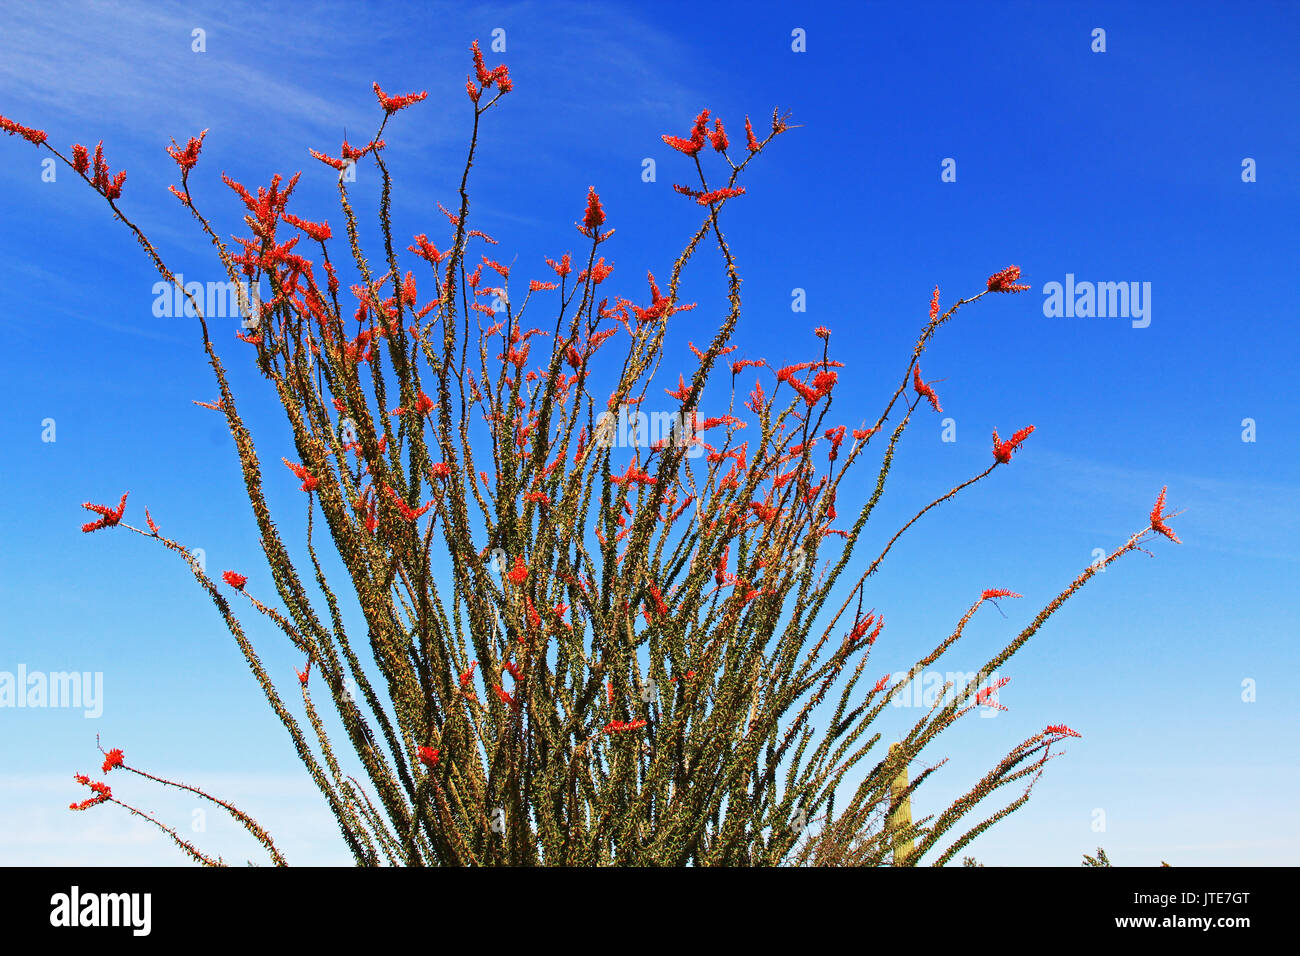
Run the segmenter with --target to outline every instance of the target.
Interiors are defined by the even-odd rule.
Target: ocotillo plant
[[[727,359],[741,318],[740,272],[721,222],[748,167],[793,126],[776,110],[761,137],[747,117],[738,148],[719,119],[701,111],[686,136],[663,136],[699,179],[673,188],[703,216],[660,284],[651,274],[645,303],[603,294],[613,269],[601,251],[613,231],[594,187],[576,225],[584,246],[548,261],[546,279],[522,278],[470,218],[470,177],[482,122],[513,86],[506,66],[488,67],[474,43],[468,153],[442,239],[394,237],[386,139],[392,118],[428,94],[389,95],[374,85],[382,117],[372,140],[312,156],[337,171],[342,237],[327,222],[288,211],[299,175],[252,190],[222,175],[246,207],[248,235],[227,246],[190,185],[206,134],[168,148],[181,174],[170,190],[210,241],[229,280],[248,292],[237,361],[255,362],[285,413],[295,448],[265,472],[202,307],[122,206],[123,172],[111,176],[101,146],[57,151],[43,132],[2,119],[4,129],[54,153],[95,189],[193,311],[218,392],[204,407],[226,419],[276,596],[255,596],[237,570],[211,578],[188,546],[164,535],[146,510],[144,529],[124,523],[126,503],[85,506],[98,516],[82,529],[125,528],[175,551],[214,602],[359,864],[635,864],[714,865],[945,863],[986,828],[1023,804],[1057,743],[1076,732],[1055,724],[1018,745],[948,809],[889,827],[889,807],[905,804],[934,767],[891,789],[942,731],[974,708],[993,705],[991,676],[1092,576],[1157,533],[1169,536],[1162,492],[1147,525],[1101,563],[1085,569],[968,683],[937,703],[882,757],[876,719],[905,682],[867,672],[883,618],[862,608],[867,584],[903,533],[932,510],[1011,462],[1034,428],[993,440],[990,466],[921,508],[870,561],[859,561],[863,531],[883,494],[897,447],[920,405],[941,406],[918,361],[939,329],[979,298],[1026,289],[1015,265],[989,276],[983,289],[942,309],[936,288],[910,357],[867,418],[832,413],[839,369],[826,328],[816,328],[817,353],[775,362]],[[728,285],[724,320],[684,373],[663,382],[666,329],[691,305],[678,300],[683,273],[701,247],[716,246]],[[292,704],[253,647],[232,601],[266,618],[304,657]],[[378,260],[363,252],[349,173],[360,160],[373,161],[380,179]],[[306,539],[287,542],[269,512],[263,485],[293,480],[306,497]],[[668,434],[628,439],[619,423],[665,392],[672,402]],[[906,676],[909,680],[951,648],[983,602],[1016,594],[990,588]],[[839,516],[836,496],[852,467],[876,471],[858,513]],[[984,799],[1009,784],[1020,794],[972,827],[963,822]],[[280,850],[250,816],[193,788],[228,811],[282,864]],[[128,807],[164,830],[197,862],[219,863],[154,818]],[[78,776],[95,793],[75,810],[117,801],[107,784]],[[104,770],[131,769],[117,748],[105,753]],[[336,723],[352,752],[346,759],[328,730]],[[721,413],[698,414],[706,395]],[[338,720],[317,709],[321,693]]]

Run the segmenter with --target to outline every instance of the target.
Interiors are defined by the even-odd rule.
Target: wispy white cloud
[[[1135,499],[1148,507],[1161,487],[1169,486],[1169,505],[1182,513],[1173,525],[1186,544],[1236,554],[1287,561],[1300,561],[1300,510],[1295,507],[1300,487],[1274,481],[1213,478],[1207,476],[1131,468],[1040,450],[1035,459],[1040,492],[1056,501],[1072,499],[1072,510],[1095,516],[1118,512],[1131,516]],[[1122,527],[1089,529],[1114,534],[1131,534],[1130,521]]]

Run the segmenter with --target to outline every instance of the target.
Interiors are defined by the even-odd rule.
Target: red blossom
[[[109,168],[103,157],[102,140],[97,144],[92,158],[93,172],[91,180],[92,186],[107,198],[112,200],[120,197],[123,183],[126,177],[126,171],[119,171],[110,181],[109,174]]]
[[[1150,515],[1150,529],[1168,538],[1175,543],[1182,543],[1173,531],[1165,524],[1165,519],[1172,516],[1164,510],[1167,486],[1161,490]]]
[[[1072,737],[1081,738],[1081,734],[1062,724],[1063,725],[1048,725],[1043,732],[1060,737]]]
[[[521,585],[527,580],[528,572],[527,566],[522,556],[516,556],[512,570],[508,572],[507,576],[511,582],[517,585]]]
[[[988,686],[978,691],[975,696],[975,706],[986,706],[1005,711],[1009,709],[996,701],[997,691],[1009,682],[1011,678],[1001,678]]]
[[[824,340],[828,340],[832,332],[827,328],[823,326],[819,326],[814,330],[814,334],[818,337]]]
[[[637,466],[635,462],[630,462],[623,475],[615,475],[610,478],[611,483],[616,485],[633,484],[651,485],[655,484],[655,478]]]
[[[696,202],[700,205],[710,205],[717,202],[744,194],[746,190],[742,187],[733,187],[731,188],[722,188],[701,194],[696,197]]]
[[[17,135],[31,143],[38,146],[46,141],[46,132],[23,126],[12,120],[0,115],[0,129],[10,135]]]
[[[101,782],[91,781],[87,776],[79,774],[74,776],[74,780],[90,789],[95,795],[80,803],[70,803],[70,810],[81,811],[112,799],[111,787]]]
[[[647,725],[647,721],[640,719],[627,722],[623,721],[615,720],[610,721],[604,728],[604,732],[608,733],[621,732],[638,729]]]
[[[566,252],[558,263],[552,259],[546,258],[547,264],[554,270],[558,277],[563,278],[570,274],[572,266],[570,253]]]
[[[684,139],[666,134],[661,137],[667,145],[689,156],[696,156],[703,147],[709,135],[707,127],[709,112],[706,108],[697,117],[689,139]]]
[[[471,43],[471,51],[475,72],[467,81],[467,86],[470,91],[471,99],[478,103],[479,90],[474,87],[474,79],[478,80],[478,87],[484,90],[495,84],[501,94],[509,93],[514,86],[509,76],[508,68],[503,64],[489,71],[486,66],[477,39]]]
[[[94,504],[90,502],[83,503],[82,507],[100,515],[98,520],[83,525],[81,530],[86,534],[103,528],[117,525],[123,517],[125,505],[129,492],[122,496],[118,506],[114,508]]]
[[[938,286],[936,286],[931,299],[929,316],[932,322],[939,316],[939,301],[940,291]]]
[[[671,147],[687,155],[692,156],[696,155],[702,147],[704,143],[697,143],[691,140],[665,134],[661,137],[665,143]]]
[[[205,128],[196,139],[196,137],[190,137],[185,148],[181,149],[174,139],[171,146],[166,147],[166,151],[177,164],[184,175],[196,165],[207,131]]]
[[[428,95],[427,91],[423,91],[395,96],[389,96],[384,93],[376,81],[373,88],[380,104],[387,114],[391,114],[408,106],[426,99]]]
[[[476,73],[479,84],[485,87],[491,84],[493,79],[491,71],[487,69],[478,41],[474,40],[471,45],[471,52]]]
[[[238,590],[243,590],[247,580],[246,576],[238,573],[231,570],[223,571],[223,580],[232,587]]]
[[[598,284],[604,281],[612,272],[613,268],[613,264],[606,264],[603,256],[588,270],[584,270],[577,276],[577,281],[581,282],[587,279],[589,275],[594,284]]]
[[[113,748],[106,753],[102,767],[102,771],[106,773],[116,767],[123,766],[124,758],[123,751],[119,748]]]
[[[89,153],[86,147],[80,144],[75,144],[72,148],[73,157],[72,164],[75,171],[84,175],[89,168]]]
[[[510,693],[505,691],[500,685],[493,685],[493,690],[498,697],[503,703],[507,704],[513,708],[518,709],[518,703]]]
[[[1016,280],[1020,278],[1021,271],[1019,267],[1013,265],[989,277],[987,284],[988,291],[1006,293],[1012,293],[1026,290],[1031,287],[1026,284],[1017,284]]]
[[[1024,597],[1020,594],[1006,589],[987,589],[982,592],[981,601],[986,600],[1005,597],[1016,598]]]
[[[286,222],[302,231],[314,240],[322,242],[331,238],[331,231],[328,222],[316,223],[301,219],[284,211],[280,217]]]
[[[430,768],[434,767],[438,762],[440,755],[440,750],[432,748],[428,746],[418,746],[417,751],[418,757],[421,763]]]
[[[301,490],[309,492],[313,491],[319,484],[319,479],[311,475],[304,465],[289,462],[287,459],[282,457],[282,461],[295,475],[299,479],[303,481]]]
[[[884,623],[883,618],[877,618],[874,610],[857,622],[851,631],[848,639],[850,643],[855,643],[865,638],[867,644],[872,646],[883,629]]]
[[[609,233],[602,235],[598,232],[599,227],[605,222],[605,215],[598,195],[593,187],[589,187],[586,209],[583,222],[577,225],[578,231],[589,238],[603,240]]]
[[[913,387],[917,394],[927,399],[936,412],[943,412],[936,394],[930,384],[922,382],[921,377],[921,372],[918,364],[914,368],[914,378]]]
[[[1034,430],[1035,426],[1030,425],[1015,432],[1011,438],[1006,440],[1000,440],[996,428],[993,431],[993,453],[996,460],[1001,463],[1009,463],[1012,455]]]
[[[725,152],[729,145],[726,133],[720,119],[715,118],[714,123],[714,130],[709,134],[709,138],[715,150],[719,152]]]
[[[747,149],[752,153],[759,151],[761,149],[761,145],[757,140],[754,134],[750,119],[746,115],[745,123],[745,127],[747,142]]]
[[[399,512],[402,518],[408,522],[415,522],[421,517],[433,506],[434,502],[430,501],[418,508],[412,509],[397,492],[385,484],[384,491]]]

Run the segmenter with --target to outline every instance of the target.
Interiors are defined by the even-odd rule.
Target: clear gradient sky
[[[122,204],[189,278],[219,278],[208,248],[165,187],[177,177],[163,146],[210,128],[192,187],[223,233],[242,231],[241,212],[217,173],[254,185],[303,168],[297,214],[336,220],[332,175],[305,152],[365,139],[378,121],[371,81],[394,93],[428,88],[430,99],[395,118],[385,139],[398,190],[397,234],[442,233],[436,201],[452,202],[471,116],[463,90],[470,41],[504,28],[515,90],[489,118],[474,172],[476,218],[527,277],[545,278],[543,258],[577,247],[573,225],[593,184],[617,233],[604,250],[617,266],[607,288],[642,301],[647,268],[664,275],[699,216],[670,186],[688,170],[659,134],[685,135],[700,108],[711,108],[739,138],[746,113],[761,124],[777,104],[801,125],[765,152],[724,221],[744,278],[741,352],[782,364],[819,355],[812,327],[832,328],[832,356],[847,362],[836,406],[873,416],[902,370],[936,283],[947,301],[979,291],[987,275],[1015,262],[1032,291],[982,299],[944,329],[924,357],[958,440],[942,442],[940,417],[919,409],[874,522],[876,548],[919,507],[988,464],[990,429],[1038,428],[1011,465],[922,521],[898,546],[868,592],[889,623],[874,652],[883,671],[903,669],[946,634],[982,588],[1009,587],[1026,598],[981,609],[950,669],[975,670],[1094,558],[1138,530],[1165,484],[1183,543],[1124,558],[1075,597],[1005,669],[1004,714],[968,721],[937,740],[932,757],[952,759],[913,800],[916,816],[941,808],[1014,744],[1054,722],[1080,730],[1026,806],[969,848],[986,865],[1074,865],[1100,844],[1117,865],[1300,863],[1298,437],[1296,298],[1300,4],[846,3],[193,4],[0,2],[0,114],[46,130],[57,147],[103,140],[109,164],[128,170]],[[0,137],[0,436],[5,444],[0,672],[102,672],[103,711],[0,708],[0,863],[182,863],[168,842],[113,807],[72,815],[73,773],[97,770],[96,733],[139,765],[233,798],[276,835],[291,863],[350,861],[328,814],[211,605],[176,558],[127,533],[80,534],[83,500],[114,502],[129,489],[128,517],[141,522],[145,505],[165,531],[206,552],[210,569],[241,568],[254,586],[268,581],[224,423],[190,402],[216,396],[192,320],[154,317],[151,267],[99,198],[66,170],[47,183],[33,146]],[[1045,316],[1043,285],[1074,281],[1150,283],[1150,319]],[[264,463],[288,452],[275,404],[229,327],[216,336],[253,429]],[[127,794],[236,863],[253,850],[213,817],[195,834],[191,803],[119,782]],[[684,289],[702,307],[673,319],[676,352],[717,325],[722,306],[710,258]],[[272,504],[298,511],[302,496],[286,471],[269,490]],[[282,681],[301,661],[276,648],[265,659]],[[806,289],[807,313],[791,312],[793,289]],[[206,52],[191,51],[193,29],[206,30]],[[657,161],[656,182],[642,181],[643,159]]]

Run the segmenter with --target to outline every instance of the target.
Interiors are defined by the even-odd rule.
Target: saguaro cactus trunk
[[[906,865],[914,850],[913,840],[910,831],[912,822],[910,806],[910,795],[906,795],[909,782],[907,765],[904,761],[901,768],[891,783],[891,804],[888,825],[892,838],[894,866]],[[890,745],[890,763],[902,759],[902,750],[898,742]]]

